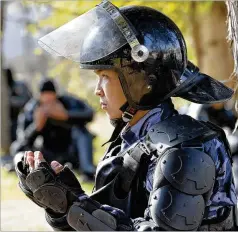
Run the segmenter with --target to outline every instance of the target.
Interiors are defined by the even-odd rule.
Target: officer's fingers
[[[29,167],[31,171],[34,167],[34,153],[31,151],[26,151],[25,154],[26,158],[26,162],[29,166]]]
[[[36,151],[35,153],[34,151],[34,168],[37,169],[39,165],[40,162],[46,162],[44,158],[42,153],[40,151]]]
[[[57,175],[60,171],[62,171],[64,167],[58,162],[56,161],[52,161],[51,163],[51,167],[54,171]]]

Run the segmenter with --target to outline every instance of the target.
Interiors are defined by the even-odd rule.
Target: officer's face
[[[55,92],[49,91],[45,91],[40,94],[40,99],[39,99],[41,104],[47,104],[45,105],[50,104],[51,104],[55,102],[57,100],[57,96]]]
[[[118,109],[126,102],[126,98],[124,94],[119,80],[118,75],[114,70],[110,69],[111,70],[97,70],[93,71],[97,74],[98,78],[98,81],[95,90],[95,94],[100,97],[100,104],[103,110],[105,110],[110,119],[114,119],[119,118],[122,116],[122,112]]]

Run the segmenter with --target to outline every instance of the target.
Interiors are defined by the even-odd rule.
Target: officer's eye
[[[108,79],[110,77],[108,75],[102,74],[102,78],[104,79]]]

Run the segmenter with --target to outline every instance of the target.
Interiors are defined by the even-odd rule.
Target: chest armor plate
[[[171,148],[191,145],[192,147],[196,146],[195,141],[204,141],[216,136],[218,134],[213,130],[212,130],[204,124],[186,115],[178,115],[172,117],[153,126],[147,134],[143,142],[138,142],[134,144],[125,151],[120,152],[120,146],[114,147],[105,155],[103,160],[99,163],[96,174],[96,178],[95,191],[92,196],[96,200],[103,204],[107,204],[121,209],[131,216],[135,216],[136,212],[132,213],[135,206],[138,210],[138,202],[142,202],[141,208],[143,209],[136,216],[142,216],[148,202],[148,194],[149,194],[144,185],[149,162],[153,155],[158,160],[164,152]],[[120,195],[121,189],[125,190],[128,190],[121,195]]]

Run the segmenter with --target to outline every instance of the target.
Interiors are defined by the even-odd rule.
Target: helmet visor
[[[57,56],[61,56],[79,63],[84,63],[96,61],[105,57],[109,55],[123,46],[127,43],[127,41],[115,22],[107,12],[101,7],[97,6],[89,11],[62,26],[50,33],[41,38],[38,42],[41,47],[53,55]]]

